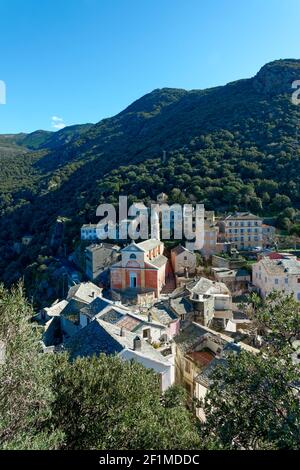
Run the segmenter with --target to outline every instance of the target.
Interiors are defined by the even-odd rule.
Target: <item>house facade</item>
[[[262,219],[259,217],[248,212],[237,212],[228,216],[222,221],[220,223],[220,228],[226,240],[231,243],[233,247],[239,250],[244,250],[262,246],[263,242],[262,233]]]
[[[81,227],[81,240],[84,241],[95,241],[98,239],[97,234],[97,224],[86,224]]]
[[[268,246],[273,244],[276,233],[276,228],[273,226],[265,224],[262,224],[262,232],[263,246],[267,247]]]
[[[97,281],[100,275],[109,268],[111,264],[113,264],[118,260],[119,256],[120,248],[119,246],[106,243],[102,243],[100,244],[93,244],[86,248],[85,253],[85,269],[87,277],[92,281]]]
[[[189,250],[181,245],[179,245],[171,250],[171,261],[173,270],[175,274],[194,274],[196,271],[197,258],[195,253]]]
[[[231,352],[237,353],[242,349],[257,354],[258,350],[241,342],[237,344],[234,342],[233,338],[196,323],[190,323],[175,339],[175,382],[185,387],[190,404],[194,398],[200,401],[204,399],[211,383],[211,374],[214,368],[219,364],[226,365],[226,355]],[[202,407],[196,407],[196,416],[202,421],[206,420]]]
[[[193,305],[194,309],[194,316],[195,320],[207,326],[209,326],[214,318],[227,320],[232,318],[232,296],[230,290],[224,283],[213,281],[203,277],[195,283],[186,286],[190,294],[189,298]]]
[[[282,255],[277,254],[273,257],[265,256],[252,266],[252,284],[257,287],[262,297],[265,297],[274,291],[282,292],[287,295],[292,294],[297,301],[300,301],[300,262],[296,256],[280,254]]]

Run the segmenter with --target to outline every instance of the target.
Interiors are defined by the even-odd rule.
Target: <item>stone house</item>
[[[273,226],[266,224],[262,224],[262,234],[263,246],[266,247],[267,247],[274,244],[274,240],[276,233],[276,228]]]
[[[193,399],[200,400],[204,399],[210,385],[211,375],[213,368],[220,364],[226,364],[226,355],[231,352],[238,352],[242,349],[256,353],[259,351],[241,342],[237,344],[234,342],[233,338],[196,323],[190,323],[175,339],[175,382],[185,387],[187,392],[190,405]],[[196,407],[196,414],[199,419],[205,420],[205,416],[201,407]]]
[[[224,319],[230,319],[232,316],[232,296],[230,291],[224,283],[215,281],[203,277],[199,280],[185,286],[190,294],[190,301],[192,302],[194,309],[194,320],[207,326],[209,326],[214,318]]]
[[[195,274],[196,270],[197,260],[196,254],[181,245],[179,245],[171,250],[171,261],[173,270],[175,274],[180,275],[185,274],[187,275],[191,274]]]
[[[101,243],[99,244],[93,244],[86,248],[85,253],[85,271],[88,278],[92,281],[97,282],[108,270],[110,266],[118,261],[120,257],[120,246],[114,245],[107,243]]]

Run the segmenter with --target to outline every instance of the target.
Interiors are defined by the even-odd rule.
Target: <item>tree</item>
[[[117,357],[108,357],[104,356],[88,358],[80,358],[70,364],[65,356],[61,355],[54,379],[54,390],[56,398],[53,408],[53,427],[59,426],[63,431],[66,437],[66,449],[174,449],[197,448],[200,444],[199,437],[194,419],[184,405],[185,395],[180,388],[171,388],[161,397],[157,378],[153,372],[134,362],[125,362]]]
[[[288,355],[292,353],[294,349],[293,345],[295,340],[300,338],[300,304],[294,299],[293,295],[286,296],[282,293],[273,291],[264,301],[255,300],[256,307],[255,312],[252,314],[254,323],[262,336],[264,340],[264,350],[271,353],[277,357],[281,356],[285,359]]]
[[[38,335],[29,321],[33,314],[31,307],[25,299],[22,286],[20,285],[9,291],[0,286],[0,338],[5,346],[5,354],[4,363],[0,365],[0,381],[1,385],[0,398],[0,449],[55,449],[60,445],[62,438],[60,431],[48,426],[53,396],[51,388],[53,360],[53,356],[40,353]]]
[[[227,364],[216,369],[213,375],[213,383],[206,397],[204,409],[207,419],[203,431],[204,435],[215,436],[215,442],[219,447],[227,449],[298,449],[300,440],[300,424],[299,391],[296,384],[299,379],[299,373],[290,360],[283,364],[274,356],[255,355],[247,352],[242,352],[237,356],[228,356]]]
[[[271,205],[272,207],[275,211],[279,211],[291,206],[291,201],[289,197],[283,194],[276,194],[273,200]]]
[[[33,314],[31,306],[27,304],[21,284],[9,291],[0,286],[0,345],[5,344],[5,361],[0,363],[0,449],[7,449],[140,449],[159,449],[196,448],[200,446],[199,435],[195,419],[185,406],[185,392],[179,387],[173,387],[162,396],[160,392],[158,377],[153,372],[134,362],[125,362],[117,357],[102,357],[82,358],[70,363],[67,354],[45,354],[41,351],[37,327],[30,321]]]
[[[204,408],[207,420],[203,431],[204,435],[215,436],[215,445],[222,448],[239,449],[298,449],[300,441],[299,372],[299,366],[294,363],[294,359],[299,353],[297,341],[300,337],[300,306],[292,297],[285,297],[281,294],[273,293],[264,303],[253,298],[253,313],[257,331],[263,335],[264,343],[263,347],[258,354],[243,351],[237,355],[228,355],[225,365],[216,368],[212,375],[212,384],[205,399]]]

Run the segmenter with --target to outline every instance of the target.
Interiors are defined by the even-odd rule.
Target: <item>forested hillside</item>
[[[225,86],[205,90],[157,89],[135,102],[115,117],[105,119],[94,125],[73,126],[54,133],[39,131],[29,135],[11,136],[9,140],[0,136],[0,208],[1,214],[0,237],[0,272],[2,279],[9,283],[24,273],[26,267],[35,261],[42,251],[44,256],[52,255],[48,243],[52,227],[58,215],[71,219],[67,242],[71,246],[79,235],[80,224],[94,220],[96,206],[102,201],[117,202],[118,194],[127,194],[133,199],[149,200],[162,190],[170,195],[171,201],[186,202],[196,200],[217,211],[227,211],[235,209],[247,209],[266,215],[277,215],[285,211],[293,219],[293,209],[300,209],[300,150],[297,131],[299,127],[300,108],[291,103],[292,82],[300,78],[300,60],[283,60],[266,64],[254,78],[236,81]],[[34,244],[19,256],[10,247],[26,233],[34,234]],[[162,158],[162,150],[166,150],[166,162]]]

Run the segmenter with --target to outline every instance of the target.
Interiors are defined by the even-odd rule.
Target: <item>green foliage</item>
[[[162,449],[192,448],[199,446],[199,437],[190,415],[183,403],[182,393],[175,389],[170,389],[162,402],[159,390],[158,381],[152,372],[133,362],[124,362],[116,357],[107,357],[102,355],[98,358],[78,359],[70,365],[65,357],[60,357],[60,363],[56,370],[54,378],[54,390],[56,397],[53,409],[53,422],[55,427],[59,426],[64,432],[66,439],[65,445],[69,449]]]
[[[31,308],[25,300],[21,285],[8,292],[0,285],[0,340],[4,341],[5,347],[5,363],[0,365],[0,449],[55,449],[60,445],[62,434],[57,430],[48,425],[51,414],[51,405],[53,398],[53,393],[51,388],[52,378],[53,356],[41,354],[37,334],[29,321],[33,313]]]
[[[259,355],[244,351],[237,355],[228,355],[226,366],[217,367],[213,374],[211,387],[205,399],[204,408],[207,420],[203,431],[204,435],[215,436],[215,445],[227,449],[299,449],[300,433],[299,385],[300,375],[299,365],[294,364],[293,357],[298,353],[295,349],[295,340],[300,338],[300,315],[299,304],[291,297],[285,297],[275,292],[263,303],[257,296],[252,298],[254,307],[253,312],[255,323],[254,329],[263,337],[264,343]]]
[[[134,103],[115,117],[103,120],[96,125],[74,126],[49,135],[38,132],[30,135],[12,136],[9,141],[0,136],[0,143],[17,151],[17,158],[8,153],[1,156],[0,199],[0,270],[3,282],[10,284],[26,272],[26,266],[35,262],[41,246],[49,244],[50,232],[58,216],[66,216],[72,220],[73,232],[78,234],[81,223],[96,221],[95,210],[100,202],[118,203],[119,193],[128,195],[130,201],[141,199],[147,203],[162,191],[168,193],[170,202],[203,202],[207,208],[222,211],[241,209],[269,215],[282,213],[284,229],[291,230],[291,209],[300,207],[299,145],[295,141],[300,109],[292,104],[290,98],[290,84],[299,72],[299,62],[281,61],[266,65],[254,79],[237,81],[222,87],[198,91],[167,89],[155,90]],[[20,255],[12,250],[12,244],[27,232],[34,235],[34,243]],[[166,162],[161,158],[166,149]],[[67,245],[72,247],[72,238]],[[37,149],[29,153],[28,148]]]
[[[185,394],[180,387],[171,388],[162,398],[159,387],[157,375],[134,362],[125,362],[116,357],[106,357],[78,359],[71,364],[65,354],[43,354],[39,345],[37,332],[30,320],[33,313],[31,308],[25,300],[21,286],[15,288],[10,292],[0,286],[0,340],[4,341],[6,346],[5,363],[0,365],[0,449],[160,449],[195,448],[199,446],[200,440],[195,420],[185,406]]]
[[[207,395],[205,403],[205,411],[207,419],[203,433],[210,436],[214,435],[216,443],[221,447],[227,449],[298,449],[300,440],[300,418],[298,382],[299,384],[299,373],[288,359],[283,363],[273,356],[254,355],[243,351],[239,356],[229,356],[227,367],[221,367],[216,370],[213,376],[214,382]]]
[[[277,356],[285,356],[293,352],[293,348],[292,344],[294,340],[300,337],[300,303],[295,300],[293,295],[287,296],[277,292],[273,292],[263,301],[256,302],[257,306],[253,315],[253,319],[260,334],[264,336],[267,352],[273,354]]]

